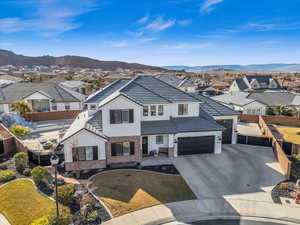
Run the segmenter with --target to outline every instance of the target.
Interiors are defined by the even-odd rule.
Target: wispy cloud
[[[14,43],[10,42],[0,42],[0,47],[7,48],[5,47],[10,47],[14,45]]]
[[[187,20],[179,20],[178,23],[180,26],[185,27],[191,24],[192,21],[190,20],[185,19]]]
[[[213,45],[210,43],[175,43],[177,44],[173,44],[165,45],[163,47],[164,49],[177,50],[185,50],[200,49],[210,47]]]
[[[214,8],[214,6],[220,3],[224,2],[224,0],[204,0],[204,2],[201,7],[200,10],[203,13],[207,13],[211,12]]]
[[[144,24],[145,23],[149,20],[150,16],[148,13],[147,15],[146,15],[138,20],[137,22],[140,24]]]
[[[247,24],[240,26],[238,26],[232,29],[229,29],[223,30],[227,33],[247,32],[249,31],[260,32],[264,32],[278,30],[293,30],[300,29],[300,24],[298,23],[290,24],[286,24],[268,23],[247,23]]]
[[[112,47],[121,48],[125,48],[129,46],[129,44],[127,40],[121,40],[123,41],[113,42],[108,42],[108,44]]]
[[[166,20],[161,16],[159,16],[153,21],[147,24],[144,28],[144,29],[149,30],[155,32],[157,32],[165,30],[175,25],[175,20],[173,19],[166,19]]]
[[[71,4],[69,0],[45,0],[41,1],[33,0],[31,2],[33,7],[35,7],[35,11],[30,18],[14,17],[9,17],[0,19],[0,32],[5,33],[11,33],[25,31],[29,31],[38,33],[44,36],[56,36],[64,32],[75,29],[82,25],[76,21],[76,17],[80,15],[84,14],[96,9],[96,5],[90,0],[84,2],[78,2]]]

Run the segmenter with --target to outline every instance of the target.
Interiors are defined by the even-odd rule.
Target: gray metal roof
[[[180,79],[174,75],[168,74],[163,74],[158,77],[158,78],[163,81],[175,87],[178,87],[179,85],[182,81],[182,79]]]
[[[229,105],[233,104],[234,105],[243,106],[250,103],[256,101],[253,99],[248,99],[243,93],[239,93],[239,95],[225,94],[224,94],[217,96],[212,97],[213,100]]]
[[[249,88],[245,82],[244,80],[239,78],[240,79],[237,79],[235,80],[237,85],[238,85],[238,86],[240,90],[244,90]]]
[[[295,97],[295,94],[290,93],[286,92],[264,92],[260,93],[252,93],[248,95],[248,99],[251,99],[256,100],[270,106],[279,105],[284,105],[288,106],[293,104],[292,103]]]
[[[47,96],[53,100],[55,102],[77,102],[82,101],[76,97],[77,96],[70,94],[72,93],[68,91],[61,87],[57,84],[51,83],[32,83],[28,82],[24,83],[19,82],[21,83],[14,83],[0,89],[0,103],[11,103],[22,100],[28,96],[29,96],[35,93],[35,92],[39,92]]]
[[[169,120],[153,121],[142,121],[141,124],[141,134],[143,135],[166,134],[172,134],[186,132],[190,132],[213,131],[223,131],[225,128],[220,125],[214,121],[213,120],[209,120],[201,117],[183,117],[179,118],[173,118]]]
[[[107,138],[103,135],[102,130],[102,112],[101,110],[91,115],[90,116],[88,111],[81,112],[73,122],[63,137],[61,141],[62,142],[71,137],[82,130],[86,130],[104,138]]]
[[[200,102],[191,95],[185,92],[166,83],[159,79],[152,76],[140,76],[136,78],[129,84],[132,85],[139,85],[139,86],[144,88],[144,89],[148,90],[148,92],[144,91],[144,92],[134,94],[139,98],[135,100],[140,101],[138,100],[144,97],[142,96],[138,96],[139,95],[138,94],[147,96],[146,95],[150,94],[150,92],[155,93],[155,98],[153,95],[153,99],[149,99],[142,103],[146,104],[149,102],[153,101],[154,104],[157,99],[158,101],[158,96],[162,97],[160,98],[161,102],[163,97],[167,102]],[[120,92],[124,92],[124,94],[130,93],[126,87],[122,89],[121,88]]]
[[[100,102],[113,93],[124,86],[125,85],[131,80],[129,79],[127,79],[123,78],[125,79],[120,79],[114,82],[105,88],[97,92],[93,95],[89,96],[85,103],[98,103]]]
[[[252,80],[255,79],[259,82],[257,83],[264,83],[269,84],[270,80],[271,78],[272,80],[272,76],[270,75],[247,75],[245,76],[249,83],[251,83]]]
[[[200,109],[205,112],[211,116],[219,116],[232,115],[236,115],[240,114],[240,113],[218,102],[213,99],[202,95],[203,94],[195,93],[190,93],[196,98],[203,103],[200,103]]]

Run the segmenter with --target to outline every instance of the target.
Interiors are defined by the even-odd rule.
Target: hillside
[[[295,72],[300,71],[300,64],[287,64],[276,63],[272,64],[262,64],[242,65],[220,65],[200,66],[164,66],[165,69],[176,70],[181,70],[183,69],[187,71],[206,71],[223,69],[226,70],[230,70],[251,71],[256,71],[254,70],[260,71],[289,72]]]
[[[0,50],[0,66],[7,65],[23,66],[25,65],[29,66],[38,65],[52,66],[50,65],[66,66],[86,68],[100,68],[100,69],[113,71],[119,68],[125,69],[140,70],[154,70],[161,71],[166,69],[158,67],[145,65],[136,63],[129,63],[118,61],[106,61],[98,60],[86,57],[76,56],[72,56],[68,55],[60,57],[46,56],[30,57],[28,56],[18,55],[13,52],[5,50]]]

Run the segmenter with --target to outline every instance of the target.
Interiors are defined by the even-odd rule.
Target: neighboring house
[[[180,78],[174,75],[167,74],[163,74],[163,75],[158,76],[159,79],[169,84],[186,92],[188,92],[192,93],[196,92],[197,85],[193,84],[193,82],[189,81],[187,78],[187,77]]]
[[[66,132],[60,142],[64,150],[65,158],[65,167],[67,171],[101,168],[114,164],[127,163],[139,163],[146,157],[150,155],[163,154],[169,157],[176,157],[180,155],[208,153],[221,153],[222,143],[236,143],[236,128],[238,113],[231,109],[199,94],[189,94],[153,76],[140,76],[132,79],[121,79],[114,82],[102,90],[89,97],[86,101],[88,110],[80,113],[71,126]]]
[[[70,80],[72,81],[65,81],[60,83],[60,85],[70,90],[80,93],[84,95],[86,94],[86,83],[82,81],[74,80]]]
[[[258,100],[250,99],[247,97],[249,93],[239,93],[238,95],[226,94],[221,95],[212,97],[212,99],[221,103],[231,108],[244,114],[265,115],[268,107],[267,104],[264,103]]]
[[[199,93],[201,93],[206,96],[214,96],[222,94],[222,92],[215,88],[210,86],[206,87],[202,87],[199,89]]]
[[[235,79],[231,85],[229,89],[229,93],[236,92],[246,92],[265,91],[271,90],[274,91],[280,91],[284,90],[275,79],[273,79],[271,75],[247,75],[242,78]]]
[[[56,84],[50,83],[33,83],[25,82],[27,83],[17,82],[19,83],[14,83],[1,88],[0,91],[0,112],[11,112],[11,104],[12,104],[18,101],[24,101],[28,102],[31,106],[33,111],[36,112],[62,111],[69,110],[78,110],[82,109],[82,103],[83,99],[81,94],[68,90]]]

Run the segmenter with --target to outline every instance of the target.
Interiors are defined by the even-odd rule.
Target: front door
[[[149,137],[146,136],[142,137],[142,145],[143,155],[147,155],[148,153],[148,138]]]

